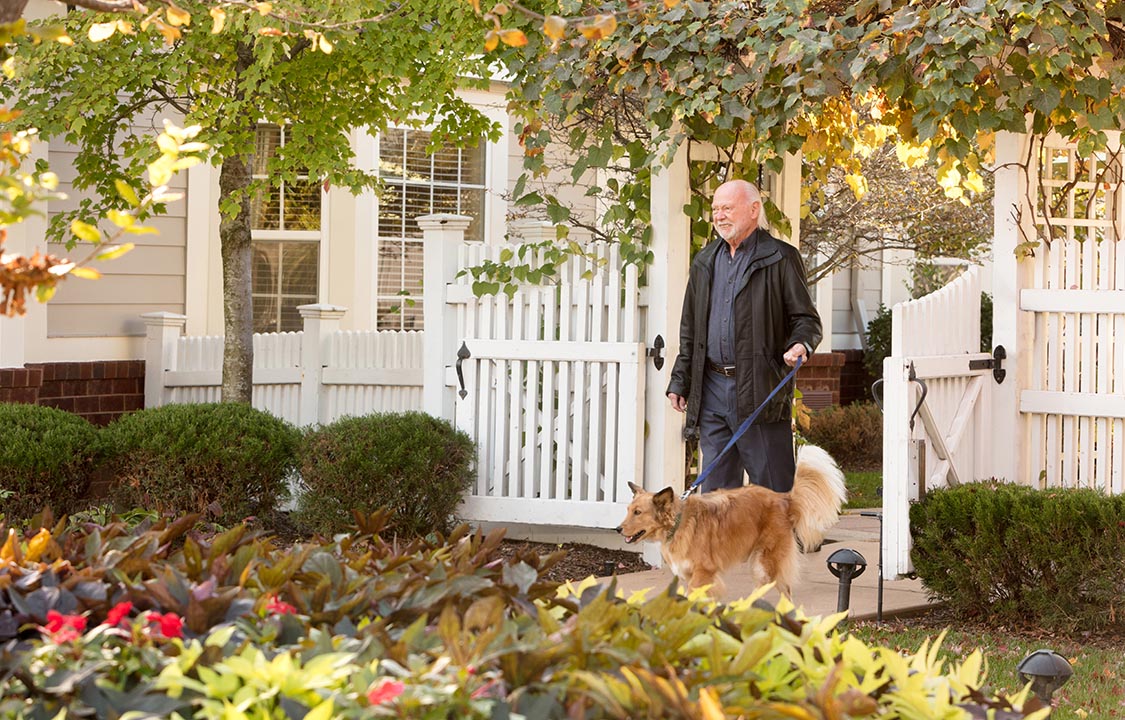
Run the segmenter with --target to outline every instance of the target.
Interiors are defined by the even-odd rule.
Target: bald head
[[[715,192],[712,204],[712,222],[719,235],[731,245],[732,249],[736,248],[754,232],[759,224],[762,206],[760,193],[756,186],[744,180],[733,180],[722,184]]]

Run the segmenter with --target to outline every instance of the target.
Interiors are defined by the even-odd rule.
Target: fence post
[[[424,270],[423,275],[423,348],[424,352],[423,373],[423,410],[430,415],[454,422],[454,391],[446,388],[446,369],[456,361],[457,337],[456,317],[447,304],[448,287],[458,271],[457,250],[472,219],[467,216],[451,214],[433,214],[419,217],[416,220],[423,233]]]
[[[165,391],[164,372],[177,369],[177,343],[186,325],[187,316],[162,311],[142,314],[141,317],[146,327],[145,358],[145,396],[144,407],[151,408],[160,407],[166,403],[167,395]]]
[[[550,221],[530,219],[519,219],[508,223],[512,242],[524,242],[532,244],[548,241],[553,242],[557,240],[556,225]]]
[[[339,329],[339,322],[346,312],[348,308],[327,304],[309,304],[296,307],[303,321],[303,330],[301,348],[301,364],[302,368],[299,408],[299,425],[306,427],[320,423],[323,419],[322,406],[323,408],[322,375],[327,344],[330,338]]]

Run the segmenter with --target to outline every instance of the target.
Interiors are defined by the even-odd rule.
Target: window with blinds
[[[483,240],[485,189],[485,142],[474,148],[441,148],[430,154],[427,150],[432,134],[421,130],[390,128],[379,136],[377,165],[383,188],[379,200],[376,258],[376,326],[380,329],[422,329],[422,234],[416,222],[418,216],[436,213],[454,213],[473,217],[465,237],[469,240]]]
[[[252,281],[253,320],[255,332],[283,332],[301,330],[302,322],[296,307],[317,302],[322,206],[320,183],[299,173],[296,180],[275,183],[255,196],[251,202],[253,243]],[[254,179],[267,179],[269,161],[285,143],[286,128],[262,123],[257,130],[257,143],[252,170]]]

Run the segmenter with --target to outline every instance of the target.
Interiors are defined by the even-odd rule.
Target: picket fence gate
[[[521,286],[511,295],[474,296],[471,276],[463,275],[450,287],[447,301],[455,310],[459,332],[456,337],[458,398],[454,411],[455,424],[471,436],[478,446],[477,478],[458,513],[470,520],[609,527],[619,523],[632,496],[628,482],[642,483],[645,374],[637,268],[631,264],[623,270],[618,244],[595,243],[586,248],[587,256],[572,258],[558,267],[559,282],[542,286]],[[507,247],[470,242],[459,247],[459,267],[479,266],[487,260],[498,262]]]
[[[974,269],[931,296],[894,306],[892,352],[884,364],[884,429],[883,575],[890,579],[911,571],[908,507],[928,490],[961,482],[993,478],[1040,488],[1079,487],[1115,494],[1125,491],[1125,244],[1125,157],[1118,133],[1112,133],[1106,150],[1087,157],[1059,138],[1002,133],[997,136],[995,222],[992,275],[993,317],[992,353],[979,353],[979,270]],[[926,399],[920,402],[922,382],[928,387]]]

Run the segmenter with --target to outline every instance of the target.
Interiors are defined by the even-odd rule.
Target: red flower
[[[47,616],[47,624],[41,628],[48,634],[53,642],[60,644],[79,639],[86,628],[87,622],[86,617],[79,615],[64,615],[55,610],[49,610]]]
[[[126,620],[133,607],[131,601],[124,601],[117,604],[107,612],[105,624],[112,627],[116,627]]]
[[[372,705],[379,705],[393,700],[402,694],[405,689],[404,683],[385,678],[370,688],[367,694],[368,701]]]
[[[266,606],[267,612],[271,614],[296,614],[297,610],[293,605],[279,599],[275,596],[271,596]]]
[[[183,634],[182,630],[183,624],[183,620],[174,613],[167,613],[163,614],[156,612],[151,612],[148,617],[148,622],[159,624],[159,628],[162,635],[167,638],[182,638]]]

